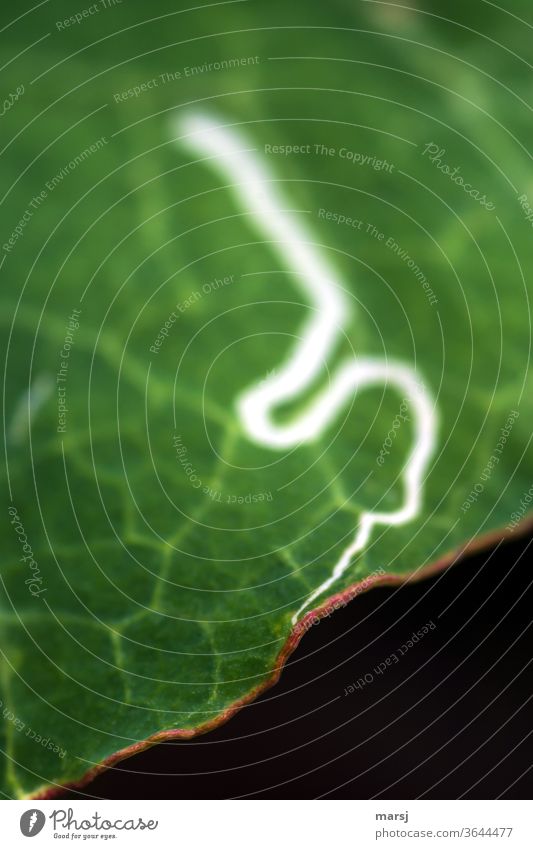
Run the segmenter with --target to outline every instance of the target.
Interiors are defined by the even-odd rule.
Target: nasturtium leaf
[[[2,91],[11,96],[1,118],[2,252],[0,260],[5,442],[0,609],[0,791],[7,797],[33,795],[79,781],[101,763],[173,731],[187,735],[220,721],[276,677],[287,653],[312,620],[314,608],[330,609],[376,581],[418,574],[476,540],[513,532],[528,515],[532,498],[530,445],[533,397],[529,368],[532,220],[530,71],[522,59],[531,41],[525,23],[478,0],[456,24],[389,4],[227,3],[185,12],[163,2],[116,4],[73,22],[71,3],[59,0],[10,23],[11,8],[3,8]],[[327,356],[306,383],[304,362],[294,380],[298,389],[272,408],[271,425],[278,434],[303,418],[332,386],[344,363],[402,363],[423,388],[435,414],[432,453],[421,471],[420,504],[408,522],[375,525],[337,579],[310,602],[353,541],[368,513],[396,514],[406,502],[408,463],[420,420],[394,380],[356,388],[314,437],[280,448],[253,438],[237,404],[251,388],[280,383],[318,310],[306,287],[322,261],[338,282],[346,310]],[[240,133],[283,207],[278,222],[293,221],[309,238],[316,268],[285,260],[281,237],[245,202],[243,185],[180,133],[193,113]]]

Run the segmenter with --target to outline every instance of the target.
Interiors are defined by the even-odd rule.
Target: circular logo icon
[[[45,815],[42,811],[35,809],[30,809],[22,814],[20,821],[20,828],[23,835],[28,837],[32,837],[38,834],[44,826],[46,819]]]

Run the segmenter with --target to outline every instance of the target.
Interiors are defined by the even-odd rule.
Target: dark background
[[[97,778],[81,792],[66,793],[63,798],[226,798],[244,796],[255,798],[445,798],[530,798],[533,790],[531,704],[532,691],[531,616],[533,597],[531,566],[531,537],[505,542],[480,555],[471,556],[431,580],[394,589],[374,589],[310,630],[289,661],[278,684],[220,729],[191,741],[160,745],[127,760]],[[412,633],[432,620],[437,626],[379,676],[372,670],[405,643]],[[351,694],[344,695],[346,686],[370,672],[375,680]]]

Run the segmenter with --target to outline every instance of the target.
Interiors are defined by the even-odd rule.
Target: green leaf
[[[532,228],[524,194],[533,206],[524,52],[527,28],[505,13],[494,17],[474,11],[464,26],[484,20],[488,31],[477,37],[425,16],[372,4],[360,11],[268,3],[268,9],[242,3],[183,13],[155,4],[152,22],[136,27],[147,11],[117,6],[63,28],[55,24],[73,14],[68,2],[38,10],[10,26],[5,62],[46,32],[52,34],[2,70],[5,93],[25,88],[3,115],[1,336],[5,361],[5,486],[0,595],[1,793],[20,798],[84,779],[91,770],[159,739],[205,731],[277,678],[284,660],[312,622],[375,583],[424,575],[431,564],[446,565],[463,546],[514,530],[530,512],[532,385],[529,369]],[[240,133],[258,167],[266,168],[279,207],[269,222],[234,184],[240,175],[182,136],[192,115],[208,118]],[[404,509],[423,414],[394,372],[367,385],[360,381],[369,362],[403,365],[432,411],[430,446],[419,469],[417,509],[400,523],[386,520]],[[267,411],[272,434],[286,434],[326,397],[329,413],[317,433],[275,448],[247,422],[238,403],[256,387],[278,388]],[[341,292],[342,309],[322,360],[304,375],[325,336],[317,335],[283,400],[279,390],[309,333],[309,320],[323,321],[326,307],[311,294],[310,281],[325,269],[329,294]],[[363,368],[339,402],[330,399],[340,373],[355,366]],[[511,51],[489,42],[492,26]],[[242,184],[249,179],[241,156]]]

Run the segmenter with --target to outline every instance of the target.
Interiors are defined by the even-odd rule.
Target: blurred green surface
[[[418,11],[386,3],[230,2],[187,11],[169,3],[122,1],[67,27],[56,24],[90,7],[52,0],[37,8],[4,6],[0,14],[3,97],[25,88],[1,118],[1,308],[6,440],[0,603],[2,747],[1,790],[7,797],[31,794],[44,785],[74,781],[107,756],[161,730],[201,726],[267,679],[290,632],[290,619],[305,597],[328,576],[366,508],[395,509],[404,497],[398,477],[413,434],[402,427],[386,464],[375,463],[402,400],[393,391],[365,390],[319,443],[279,456],[253,445],[241,431],[232,403],[240,391],[284,362],[309,310],[294,280],[228,189],[173,141],[171,124],[176,111],[198,102],[229,123],[239,123],[280,179],[292,209],[299,210],[355,300],[354,319],[329,368],[349,353],[392,357],[415,364],[437,401],[440,420],[437,452],[424,488],[424,515],[404,528],[380,530],[335,587],[338,592],[380,568],[399,575],[427,565],[473,538],[507,526],[531,487],[530,303],[533,231],[518,198],[525,193],[533,206],[531,139],[531,10],[525,2],[507,3],[505,12],[492,3],[420,3]],[[67,367],[65,432],[58,433],[57,384],[63,346],[72,310],[81,310]],[[29,573],[7,508],[16,509],[47,591],[33,598],[25,581]],[[440,171],[422,151],[429,143],[496,207],[489,211]],[[172,310],[209,282],[234,275],[232,283],[201,295],[181,315],[155,356],[149,349]],[[385,245],[391,237],[423,271],[435,296],[433,304],[405,261]],[[186,69],[239,57],[260,57],[244,67],[188,75]],[[518,413],[497,466],[481,478],[512,410]],[[390,170],[352,164],[338,153],[343,148],[390,162]],[[203,486],[191,487],[174,445],[177,433]],[[310,154],[265,155],[265,145],[310,145]],[[362,220],[360,230],[322,219],[320,208]],[[484,489],[465,512],[460,507],[481,481]],[[98,148],[73,168],[68,164],[101,139]],[[7,242],[26,212],[28,219],[12,246]],[[64,757],[34,739],[36,734],[65,751]],[[240,504],[237,499],[261,493],[273,498]],[[158,80],[135,97],[122,93]],[[315,145],[335,149],[334,155],[315,154]],[[296,416],[300,406],[290,404],[282,415]],[[34,412],[28,421],[28,387]]]

